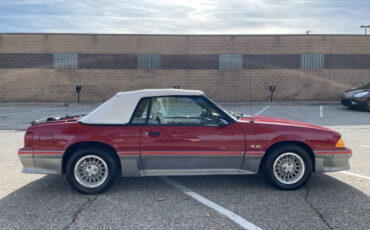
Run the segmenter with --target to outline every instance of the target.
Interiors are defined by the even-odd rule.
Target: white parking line
[[[358,174],[350,172],[344,171],[340,171],[340,173],[341,173],[349,175],[354,176],[365,179],[369,179],[370,181],[370,177],[365,176]]]
[[[323,107],[324,106],[320,105],[320,117],[323,117]]]
[[[250,230],[262,230],[259,227],[249,222],[243,218],[236,214],[230,211],[200,195],[189,189],[183,185],[177,182],[170,178],[166,177],[160,177],[164,182],[172,186],[181,191],[187,195],[193,198],[199,202],[213,209],[229,218],[231,220],[240,225],[242,228]]]
[[[255,114],[256,116],[261,114],[262,113],[266,110],[270,108],[272,106],[268,106],[266,107],[260,111]]]
[[[362,147],[366,148],[370,148],[370,146],[366,145],[359,145]]]

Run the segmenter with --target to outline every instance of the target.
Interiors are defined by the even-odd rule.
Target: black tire
[[[269,153],[268,157],[264,162],[262,170],[264,176],[267,181],[275,187],[284,190],[293,190],[298,188],[304,185],[310,177],[312,172],[312,161],[307,151],[299,146],[295,145],[284,145],[274,149]],[[293,179],[291,182],[281,183],[282,178],[278,179],[277,175],[278,173],[274,173],[274,164],[276,160],[280,157],[281,160],[283,156],[289,155],[293,153],[291,156],[297,155],[301,158],[296,158],[299,162],[302,160],[304,167],[304,171],[301,175],[296,177],[296,183]]]
[[[66,168],[66,172],[67,178],[72,187],[77,191],[84,194],[96,194],[101,193],[105,191],[111,187],[114,181],[117,174],[117,168],[118,170],[117,164],[108,151],[103,149],[93,148],[85,148],[76,151],[72,154],[67,163]],[[108,169],[107,172],[108,172],[106,177],[100,185],[95,187],[87,187],[80,183],[76,177],[74,171],[76,164],[81,159],[88,157],[89,156],[96,157],[97,160],[99,158],[104,161]]]

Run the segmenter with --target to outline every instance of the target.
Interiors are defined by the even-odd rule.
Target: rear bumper
[[[18,156],[23,166],[22,173],[37,173],[36,170],[34,163],[32,149],[25,149],[23,148],[18,150]]]
[[[18,150],[18,155],[21,162],[23,166],[22,173],[48,174],[62,174],[62,157],[63,151],[49,151],[35,150],[22,148]]]
[[[340,150],[328,151],[315,151],[315,172],[332,172],[346,170],[350,169],[350,167],[349,160],[352,155],[352,150],[348,148],[344,148]]]

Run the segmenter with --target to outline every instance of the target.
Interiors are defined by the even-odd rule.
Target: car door
[[[243,130],[240,126],[208,100],[202,96],[166,96],[164,97],[155,97],[151,98],[149,111],[146,123],[142,129],[140,139],[140,152],[142,167],[146,170],[159,170],[166,174],[165,170],[179,170],[180,175],[182,170],[188,170],[211,169],[240,169],[243,162],[245,149],[245,139]]]

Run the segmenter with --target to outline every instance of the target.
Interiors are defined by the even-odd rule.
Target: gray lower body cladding
[[[137,156],[120,156],[121,170],[122,176],[126,177],[149,176],[176,175],[209,175],[232,174],[257,174],[260,166],[261,161],[263,156],[250,156],[246,155],[242,156],[223,156],[211,157],[207,156],[197,157],[181,156],[173,157],[157,157],[153,156],[141,159],[138,154]],[[22,173],[53,174],[62,174],[62,154],[29,154],[25,155],[18,155],[23,166]],[[351,154],[340,155],[334,154],[329,156],[316,156],[314,161],[315,165],[315,172],[332,172],[350,169],[349,160]]]

